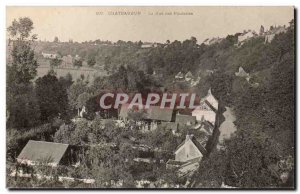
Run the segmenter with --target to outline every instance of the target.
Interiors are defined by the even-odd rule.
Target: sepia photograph
[[[5,176],[6,188],[11,190],[40,189],[64,189],[171,190],[255,190],[296,190],[296,184],[296,118],[296,62],[295,7],[291,6],[6,6],[6,23],[5,27],[6,45],[6,169]]]

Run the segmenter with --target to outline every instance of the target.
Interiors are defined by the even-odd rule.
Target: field
[[[105,70],[99,69],[90,68],[85,66],[78,68],[70,66],[66,67],[67,66],[61,66],[63,67],[55,68],[54,69],[55,73],[56,72],[58,78],[67,75],[69,72],[72,76],[73,80],[77,80],[79,78],[83,75],[85,79],[87,79],[91,82],[96,77],[100,76],[105,76],[106,74]],[[37,77],[42,77],[47,74],[50,69],[50,65],[44,62],[38,62],[39,66],[37,69]]]

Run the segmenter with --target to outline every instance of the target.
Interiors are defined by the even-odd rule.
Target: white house
[[[193,135],[186,135],[186,138],[184,142],[178,146],[177,150],[175,152],[175,161],[186,162],[193,159],[198,158],[198,161],[201,161],[206,152],[205,148],[199,143]]]
[[[205,101],[205,100],[209,102],[213,107],[214,109],[218,110],[218,100],[212,95],[211,90],[210,88],[208,91],[208,93],[205,97],[201,99],[201,101]]]
[[[211,123],[213,125],[215,125],[216,117],[216,111],[208,101],[204,101],[206,102],[202,102],[200,106],[199,106],[195,109],[192,112],[192,116],[195,116],[197,121],[200,122],[207,121]]]
[[[166,167],[170,169],[171,168],[179,168],[178,171],[180,176],[184,176],[192,172],[198,168],[199,164],[199,163],[206,154],[206,150],[196,139],[193,135],[186,135],[186,137],[185,141],[180,144],[177,148],[175,152],[175,160],[169,159],[167,163],[166,162]]]
[[[274,38],[276,34],[284,33],[288,30],[284,27],[286,26],[278,26],[280,27],[275,27],[274,29],[269,31],[269,32],[266,33],[265,38],[265,43],[271,43]]]
[[[243,68],[244,67],[239,67],[239,71],[237,72],[235,72],[235,74],[237,77],[241,77],[246,78],[246,79],[249,83],[251,76],[250,78],[250,74],[246,72]]]
[[[243,35],[238,36],[238,43],[242,43],[241,44],[253,37],[257,35],[255,31],[253,31],[249,30],[249,31],[242,34]]]
[[[214,45],[212,44],[220,43],[223,39],[224,38],[214,37],[210,39],[208,38],[203,41],[203,44],[208,45]]]
[[[45,58],[52,59],[58,58],[59,57],[58,54],[54,53],[46,53],[42,52],[42,56]]]
[[[193,80],[194,77],[193,76],[191,72],[189,71],[188,71],[185,76],[185,81],[189,82],[189,81]]]
[[[181,72],[179,72],[179,73],[175,75],[175,79],[183,79],[184,78],[184,74]]]
[[[208,93],[205,97],[201,99],[200,105],[195,109],[192,112],[192,116],[195,116],[197,121],[200,122],[206,121],[210,122],[214,127],[216,119],[216,115],[218,108],[218,100],[212,95],[211,90],[210,88],[208,91]]]

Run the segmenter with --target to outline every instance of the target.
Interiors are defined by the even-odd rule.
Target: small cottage
[[[196,139],[193,135],[186,135],[186,138],[184,142],[178,146],[175,152],[175,160],[169,159],[167,163],[166,162],[166,166],[168,169],[177,168],[180,175],[180,176],[184,176],[194,171],[198,168],[199,164],[199,163],[206,154],[206,150]]]
[[[179,79],[179,80],[184,78],[184,74],[181,72],[179,72],[179,73],[175,75],[175,79]]]
[[[185,81],[190,81],[194,78],[191,72],[190,71],[186,73],[185,76]]]
[[[185,125],[190,126],[196,124],[196,116],[188,115],[184,115],[178,114],[176,115],[176,119],[175,123],[181,125]]]
[[[39,141],[29,140],[28,142],[21,152],[17,158],[17,162],[24,164],[31,165],[35,165],[41,163],[45,165],[52,166],[56,166],[61,163],[61,162],[63,158],[66,153],[69,146],[68,144],[57,143],[51,142]]]

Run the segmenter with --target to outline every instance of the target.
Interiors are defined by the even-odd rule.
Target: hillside
[[[119,41],[115,43],[99,40],[80,43],[74,42],[32,42],[27,39],[29,35],[13,42],[7,66],[7,160],[12,170],[22,146],[29,140],[44,141],[71,145],[78,149],[71,158],[72,167],[62,172],[80,178],[91,177],[99,182],[94,186],[99,187],[115,186],[119,180],[126,187],[134,187],[136,182],[144,179],[158,182],[162,179],[170,185],[179,185],[183,187],[199,187],[220,188],[223,184],[239,188],[258,188],[293,187],[294,183],[295,119],[295,54],[294,26],[292,21],[288,27],[278,33],[272,29],[246,38],[240,37],[252,31],[229,35],[225,38],[219,38],[215,41],[206,41],[200,44],[194,37],[183,41],[167,41],[163,44],[151,44],[147,46],[141,42]],[[145,117],[144,112],[128,111],[125,119],[120,118],[121,106],[105,108],[99,106],[99,97],[107,93],[127,93],[130,97],[137,93],[144,97],[151,93],[196,93],[199,98],[207,94],[217,103],[216,107],[205,101],[200,103],[207,103],[203,110],[213,112],[212,121],[207,121],[202,118],[195,120],[195,126],[205,123],[211,132],[208,138],[200,129],[186,123],[175,123],[174,116],[194,117],[189,113],[194,110],[177,110],[165,108],[166,113],[160,112],[153,113],[155,117]],[[203,150],[201,160],[196,162],[199,166],[190,176],[178,178],[173,171],[167,168],[167,161],[172,158],[178,146],[185,142],[196,142],[195,137],[205,139],[205,146],[197,144]],[[219,125],[224,133],[226,126],[234,126],[233,135],[230,139],[222,139],[221,149],[215,146],[219,138]],[[150,158],[150,162],[139,162],[142,154]],[[155,128],[146,132],[141,127]],[[10,177],[11,183],[18,185],[17,181]],[[34,183],[20,182],[27,186]],[[115,101],[113,96],[108,103]],[[54,186],[57,180],[51,180]],[[140,154],[147,148],[147,153]],[[37,169],[31,168],[32,172]]]

